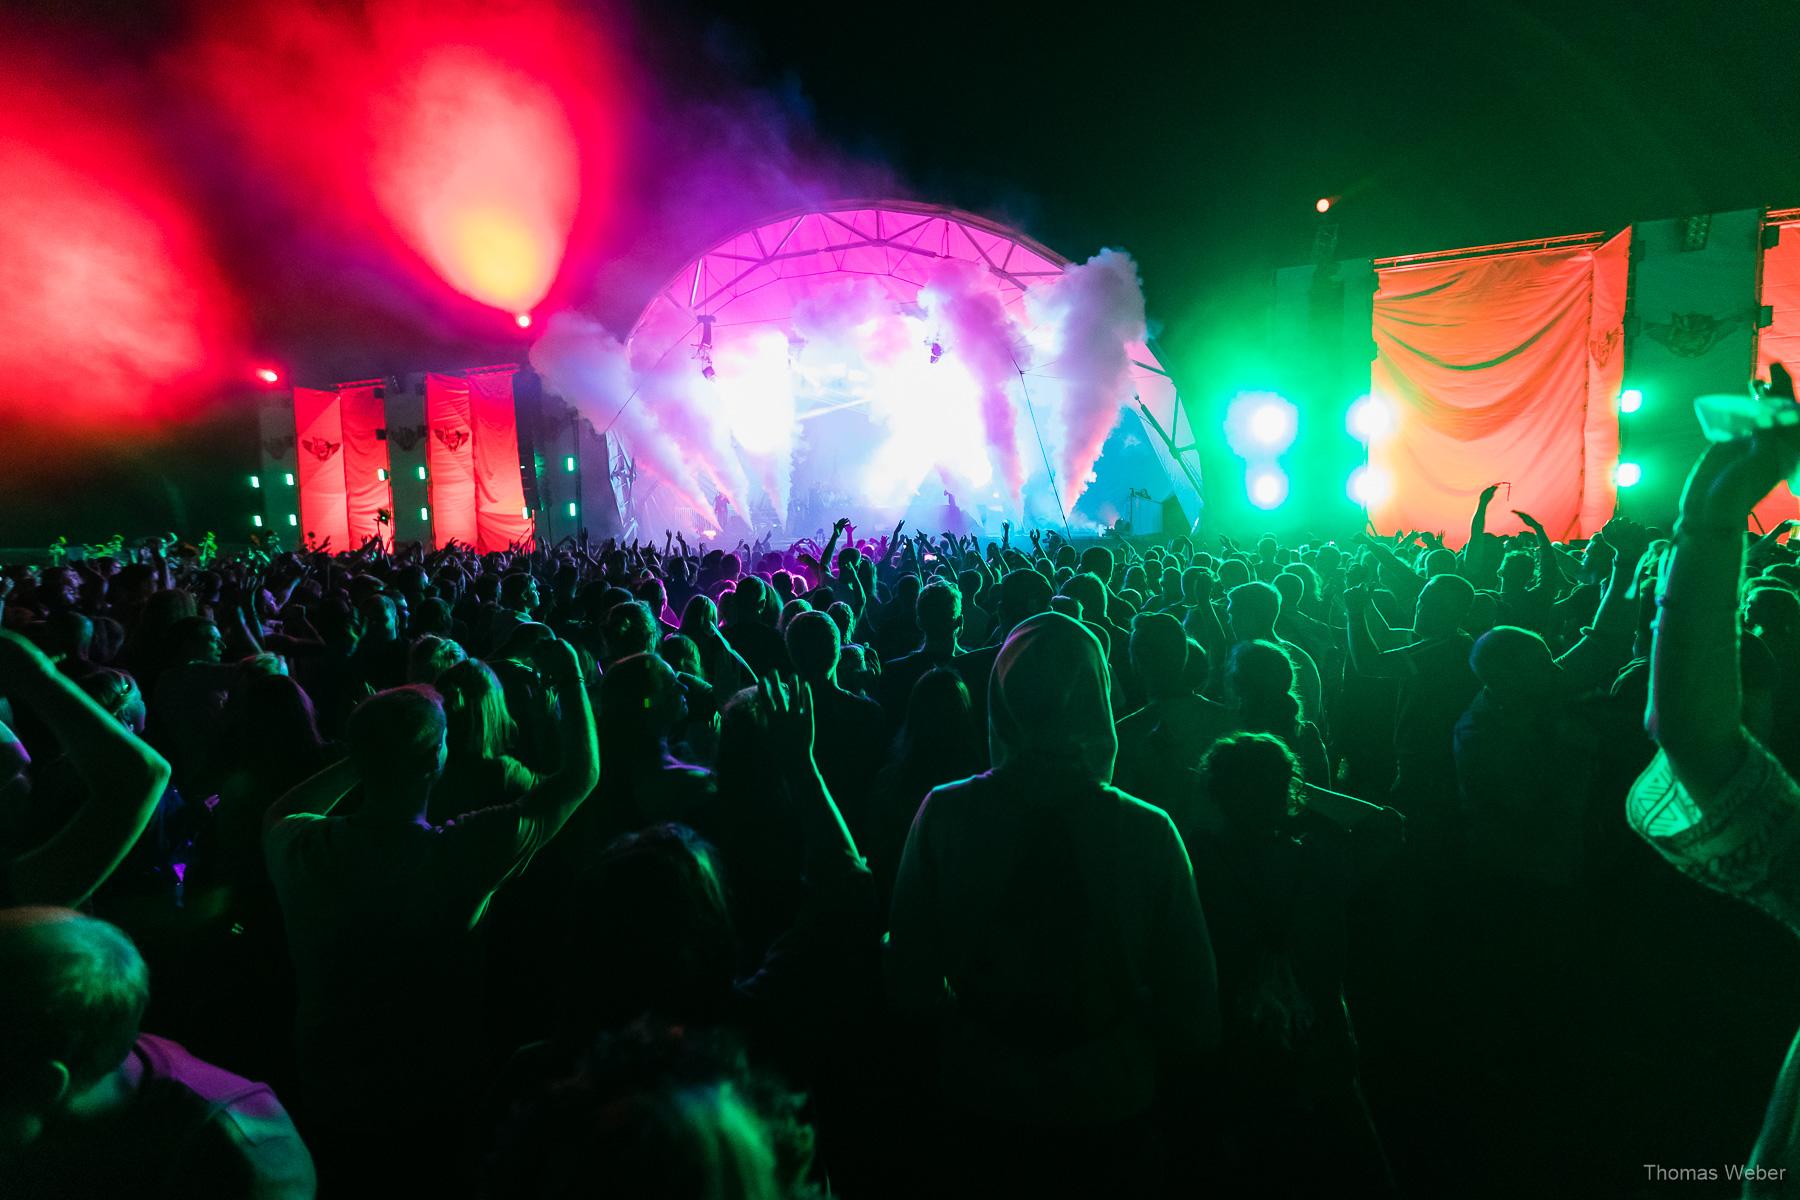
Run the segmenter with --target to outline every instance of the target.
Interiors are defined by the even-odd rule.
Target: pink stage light
[[[514,319],[517,326],[521,329],[529,329],[532,325],[533,319],[530,313],[517,313]]]
[[[281,379],[279,372],[272,368],[265,367],[256,369],[255,375],[263,383],[272,385],[278,383]]]

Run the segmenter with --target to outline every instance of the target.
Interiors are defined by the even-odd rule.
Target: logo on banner
[[[466,428],[443,426],[433,429],[434,436],[449,452],[456,452],[469,441],[470,434]]]
[[[1696,358],[1704,355],[1731,333],[1742,318],[1736,317],[1716,317],[1702,313],[1671,313],[1671,321],[1667,323],[1645,323],[1644,333],[1677,357]]]
[[[401,451],[410,453],[419,443],[427,431],[425,425],[388,427],[388,440],[398,447]]]
[[[339,450],[341,444],[316,437],[308,437],[300,443],[302,449],[313,455],[321,461],[327,460]]]

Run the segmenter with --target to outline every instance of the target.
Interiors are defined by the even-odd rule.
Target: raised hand
[[[1598,536],[1601,541],[1617,553],[1621,564],[1635,564],[1639,562],[1649,544],[1648,531],[1639,523],[1627,517],[1615,516],[1603,528]]]
[[[767,716],[770,741],[779,761],[789,767],[811,763],[813,754],[815,731],[810,686],[795,676],[778,674],[758,681],[758,691]]]
[[[1520,510],[1513,510],[1514,515],[1530,530],[1540,535],[1544,534],[1545,528],[1539,521],[1528,513]]]

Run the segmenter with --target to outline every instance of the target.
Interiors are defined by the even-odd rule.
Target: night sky
[[[1208,11],[1206,6],[973,4],[929,7],[679,2],[595,11],[639,71],[636,143],[644,149],[611,232],[573,269],[591,276],[587,304],[615,326],[627,323],[649,287],[744,216],[706,199],[731,193],[755,206],[893,191],[998,217],[1075,259],[1116,246],[1136,256],[1167,359],[1188,386],[1202,388],[1215,351],[1252,338],[1274,267],[1307,261],[1319,195],[1340,196],[1341,256],[1384,255],[1605,229],[1642,219],[1800,202],[1800,6],[1781,4],[1240,5]],[[194,160],[195,190],[258,345],[323,381],[516,357],[521,347],[371,283],[380,267],[307,231],[303,207],[254,203],[257,185],[217,181],[200,116],[172,105],[170,148]],[[11,13],[105,71],[136,70],[176,54],[191,23],[179,5],[84,3]],[[124,487],[154,509],[166,502],[197,524],[216,519],[216,491],[190,485],[191,456],[230,442],[228,415],[166,445],[134,451]],[[0,492],[9,514],[0,545],[40,536],[47,526],[94,534],[91,489],[53,488],[55,515],[21,514],[17,478]],[[705,149],[689,161],[678,152],[689,140]]]

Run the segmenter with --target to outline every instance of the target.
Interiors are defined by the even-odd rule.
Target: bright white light
[[[1620,487],[1631,487],[1636,485],[1641,481],[1642,471],[1640,464],[1628,461],[1619,463],[1616,468],[1614,476],[1616,485]]]
[[[1385,471],[1363,465],[1352,471],[1347,484],[1347,493],[1351,499],[1364,507],[1380,504],[1389,494],[1391,482]]]
[[[1284,452],[1293,442],[1297,433],[1298,413],[1294,405],[1279,395],[1268,392],[1246,392],[1234,399],[1227,412],[1226,429],[1227,438],[1235,453],[1246,458],[1266,457]]]
[[[1633,388],[1624,390],[1620,393],[1618,405],[1619,411],[1626,414],[1635,413],[1643,406],[1643,394],[1641,390]]]
[[[1247,479],[1247,490],[1252,503],[1261,509],[1272,509],[1278,506],[1286,499],[1288,492],[1288,478],[1279,468],[1270,466],[1253,469]]]
[[[532,324],[533,318],[529,313],[520,313],[515,315],[515,323],[521,329],[529,328]]]
[[[1366,394],[1349,407],[1346,418],[1346,427],[1353,436],[1364,442],[1373,441],[1389,432],[1393,426],[1393,411],[1385,401]]]

